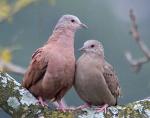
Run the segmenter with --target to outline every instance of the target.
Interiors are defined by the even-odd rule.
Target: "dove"
[[[108,106],[117,105],[117,99],[121,92],[120,93],[120,88],[116,73],[115,72],[113,68],[105,59],[104,53],[104,49],[102,43],[96,40],[89,40],[84,43],[83,47],[78,49],[84,53],[79,58],[76,63],[75,79],[74,86],[75,89],[77,93],[83,101],[85,101],[86,104],[80,106],[77,108],[87,108],[87,107],[92,105],[97,106],[99,106],[97,110],[100,111],[105,111],[105,113]]]
[[[64,107],[61,101],[62,98],[71,87],[72,87],[74,79],[75,67],[74,45],[74,41],[75,33],[78,29],[83,28],[87,28],[87,26],[80,21],[78,17],[71,15],[67,14],[69,15],[63,15],[58,21],[51,35],[48,40],[43,46],[39,48],[33,53],[31,61],[24,76],[22,83],[22,86],[29,90],[34,96],[38,98],[39,102],[44,107],[47,103],[44,101],[50,100],[55,101],[59,104],[59,108],[63,110],[65,108]]]

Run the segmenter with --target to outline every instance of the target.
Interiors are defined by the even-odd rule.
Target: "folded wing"
[[[114,97],[116,98],[121,95],[121,91],[118,80],[117,76],[112,66],[107,62],[105,62],[104,67],[104,72],[103,73],[104,77],[109,89]]]
[[[22,84],[22,86],[28,89],[33,85],[37,83],[39,80],[43,79],[44,74],[45,74],[48,63],[48,62],[45,57],[45,55],[44,57],[45,53],[42,48],[40,48],[36,50],[32,56],[32,58],[30,66],[28,68],[26,73],[25,74]]]

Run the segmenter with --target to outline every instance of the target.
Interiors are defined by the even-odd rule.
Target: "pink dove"
[[[28,89],[34,96],[38,98],[40,103],[45,106],[45,100],[50,100],[57,101],[59,105],[59,108],[63,110],[64,108],[63,104],[61,102],[62,97],[64,96],[67,91],[71,88],[74,80],[75,65],[74,46],[74,36],[77,29],[84,27],[88,27],[80,21],[76,16],[70,15],[63,15],[59,20],[55,27],[53,32],[51,36],[49,38],[46,44],[42,47],[38,49],[33,53],[31,62],[25,74],[23,79],[22,86]]]

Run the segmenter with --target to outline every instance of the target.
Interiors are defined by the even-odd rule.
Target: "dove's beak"
[[[84,47],[82,47],[77,50],[82,52],[85,51],[86,48]]]
[[[87,25],[86,25],[82,23],[79,25],[83,28],[88,29]]]

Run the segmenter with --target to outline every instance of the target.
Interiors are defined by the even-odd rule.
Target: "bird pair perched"
[[[82,27],[87,28],[87,26],[80,21],[76,16],[70,15],[63,15],[59,20],[54,29],[52,34],[49,38],[47,42],[43,47],[39,48],[33,53],[31,62],[25,74],[23,79],[22,86],[26,88],[36,97],[37,97],[41,105],[46,105],[46,100],[51,100],[56,101],[59,105],[59,109],[65,110],[61,100],[68,90],[74,85],[76,91],[82,100],[83,100],[87,103],[78,108],[83,108],[92,105],[100,106],[99,109],[101,111],[105,110],[108,106],[117,104],[117,99],[120,94],[120,89],[116,74],[115,73],[112,66],[104,59],[104,51],[103,47],[101,43],[95,40],[89,40],[85,42],[83,47],[80,50],[84,52],[84,53],[76,62],[74,52],[74,37],[76,30],[82,28]]]

